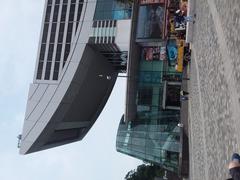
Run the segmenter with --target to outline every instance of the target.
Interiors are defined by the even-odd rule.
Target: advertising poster
[[[138,19],[137,32],[137,39],[162,39],[164,27],[164,11],[165,13],[164,7],[162,7],[158,4],[151,4],[153,5],[141,6],[140,6]]]
[[[147,61],[156,61],[160,60],[160,51],[161,53],[160,49],[161,51],[160,47],[147,47],[143,49],[144,55],[144,59]]]
[[[160,50],[160,60],[163,60],[161,61],[166,60],[166,47],[161,47]]]
[[[166,47],[147,47],[143,48],[143,55],[145,60],[147,61],[151,61],[166,60]]]

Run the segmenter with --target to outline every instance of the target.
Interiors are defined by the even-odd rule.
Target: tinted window
[[[59,5],[55,5],[53,17],[53,22],[57,22],[59,9]]]

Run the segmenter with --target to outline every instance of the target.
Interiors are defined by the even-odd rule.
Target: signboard
[[[166,47],[161,47],[160,52],[160,60],[166,60]]]
[[[166,0],[140,0],[140,5],[151,4],[157,4],[161,3],[161,4],[166,2],[164,1]]]
[[[145,47],[144,49],[143,47],[143,51],[144,59],[147,61],[152,61],[165,60],[166,58],[166,47]]]
[[[175,68],[177,72],[183,72],[183,64],[184,50],[184,40],[179,40],[178,43],[178,53],[177,60],[177,64]]]
[[[151,4],[153,5],[141,6],[140,6],[138,19],[137,32],[137,39],[150,39],[149,41],[153,41],[151,39],[162,39],[163,35],[164,27],[164,20],[165,12],[164,7],[163,7],[158,4]]]
[[[146,83],[161,83],[162,77],[162,73],[157,71],[156,72],[150,71],[143,71],[145,72],[140,72],[139,77],[139,82]]]
[[[146,47],[148,48],[144,48],[143,51],[144,55],[144,59],[148,61],[159,60],[160,60],[160,47]]]

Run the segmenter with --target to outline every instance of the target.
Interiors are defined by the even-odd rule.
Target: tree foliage
[[[141,164],[143,165],[139,165],[136,170],[133,170],[129,171],[125,177],[125,180],[154,180],[154,177],[162,177],[164,174],[164,170],[159,167],[160,166],[153,165],[149,165]]]

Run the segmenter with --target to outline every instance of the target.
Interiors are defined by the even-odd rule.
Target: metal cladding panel
[[[87,71],[84,81],[79,85],[74,82],[71,83],[58,109],[56,110],[49,123],[44,129],[32,147],[29,152],[32,152],[49,148],[68,143],[80,140],[84,137],[95,121],[104,107],[111,92],[116,80],[117,74],[110,64],[99,54],[94,52],[89,46],[88,49],[84,54],[82,58],[88,57],[86,60],[90,61],[89,66],[85,67]],[[99,77],[98,74],[107,74],[112,76],[111,80],[104,78]],[[64,107],[64,111],[62,111],[62,104],[67,104]],[[75,73],[78,74],[82,72],[78,71]],[[70,98],[69,102],[65,100]],[[71,126],[75,124],[75,127]]]
[[[61,75],[57,83],[53,84],[46,82],[34,83],[28,101],[26,117],[24,124],[20,149],[20,154],[26,154],[54,147],[82,139],[94,123],[107,102],[117,77],[117,73],[104,57],[87,45],[89,34],[92,25],[88,22],[85,22],[85,16],[87,20],[93,19],[95,4],[94,2],[89,3],[85,2],[83,7],[81,18],[82,21],[79,25],[77,33],[74,39],[74,43]],[[29,101],[35,101],[34,108],[29,107],[32,103]],[[112,77],[110,79],[104,78],[108,76]],[[104,75],[104,77],[98,76],[100,75]]]

